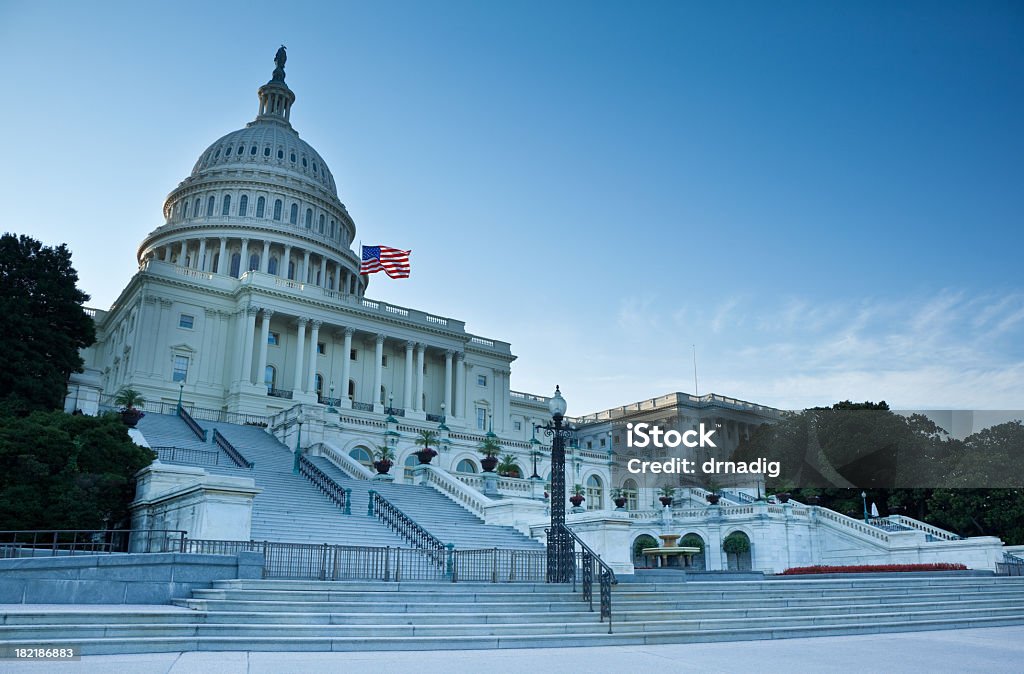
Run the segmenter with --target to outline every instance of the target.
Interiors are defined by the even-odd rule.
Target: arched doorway
[[[354,459],[367,468],[373,470],[373,461],[371,452],[366,447],[358,446],[349,451],[349,456]]]
[[[752,569],[752,564],[751,545],[749,537],[743,531],[733,531],[723,539],[722,547],[727,559],[727,569],[731,571],[746,571]]]
[[[677,544],[681,547],[699,547],[701,552],[692,556],[691,561],[691,568],[696,571],[701,571],[706,570],[706,560],[705,556],[706,548],[706,541],[698,534],[694,532],[690,532],[683,535]]]
[[[406,458],[404,462],[404,478],[406,483],[410,484],[414,484],[414,479],[413,471],[414,467],[420,465],[420,461],[414,452]]]
[[[642,554],[642,549],[649,548],[659,547],[659,541],[652,536],[647,534],[642,534],[633,541],[631,548],[633,565],[637,568],[650,568],[652,558],[646,557]]]

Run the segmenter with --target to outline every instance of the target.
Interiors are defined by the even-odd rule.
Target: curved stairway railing
[[[213,437],[215,444],[223,450],[235,464],[237,467],[249,469],[253,469],[254,463],[245,458],[219,431],[215,428],[213,431]]]
[[[205,442],[207,441],[206,431],[199,426],[199,425],[184,407],[179,405],[176,412],[177,416],[183,420],[188,427],[196,436],[200,441]]]
[[[349,476],[354,479],[366,480],[372,478],[374,473],[350,456],[339,450],[331,444],[325,442],[317,445],[312,448],[315,453],[320,455],[327,459]]]
[[[612,634],[612,611],[611,588],[617,581],[614,572],[608,564],[568,527],[564,525],[557,525],[561,533],[567,537],[571,544],[578,544],[581,549],[581,561],[578,568],[581,578],[583,590],[583,600],[589,602],[590,611],[593,611],[593,583],[596,568],[599,584],[599,597],[600,619],[602,623],[608,617],[608,633]],[[573,575],[574,592],[576,585],[576,575]]]
[[[299,473],[305,477],[332,501],[342,509],[345,515],[351,515],[351,490],[343,487],[309,460],[305,455],[299,454]]]
[[[439,539],[429,532],[376,491],[369,489],[368,516],[376,516],[379,520],[413,545],[421,550],[440,568],[450,565],[449,561],[449,554],[450,548]]]

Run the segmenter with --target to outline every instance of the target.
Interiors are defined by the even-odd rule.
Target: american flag
[[[409,257],[412,250],[404,250],[383,246],[362,246],[360,274],[369,274],[384,271],[390,278],[408,278],[410,274],[410,266]]]

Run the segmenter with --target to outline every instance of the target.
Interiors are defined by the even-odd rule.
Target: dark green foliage
[[[723,550],[728,554],[733,554],[737,555],[745,553],[750,550],[750,542],[747,536],[737,532],[733,532],[726,537],[723,541]]]
[[[132,475],[156,458],[152,451],[135,445],[128,436],[126,428],[116,414],[95,417],[38,411],[25,416],[0,416],[0,529],[11,530],[38,529],[103,529],[105,516],[110,528],[128,524],[128,506],[134,495]]]
[[[82,367],[79,350],[95,342],[94,323],[81,306],[90,297],[76,287],[77,273],[71,265],[71,255],[66,246],[48,247],[29,237],[4,234],[0,239],[0,337],[0,400],[5,402],[4,409],[20,413],[36,410],[49,410],[62,408],[68,376]]]

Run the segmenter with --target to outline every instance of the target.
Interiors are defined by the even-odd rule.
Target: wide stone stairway
[[[671,583],[621,583],[613,588],[613,634],[569,586],[534,584],[331,582],[273,580],[221,581],[167,607],[95,607],[73,606],[44,610],[30,606],[8,607],[0,616],[0,641],[5,645],[77,645],[84,654],[159,652],[190,650],[330,651],[523,648],[726,641],[967,628],[1024,624],[1024,578],[950,576],[932,577],[781,580]]]

